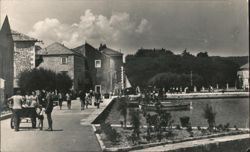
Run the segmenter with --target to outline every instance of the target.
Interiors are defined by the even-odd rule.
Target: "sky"
[[[109,47],[119,51],[125,54],[132,54],[141,48],[164,48],[172,51],[177,54],[181,53],[185,49],[189,52],[195,55],[199,52],[207,51],[210,56],[244,56],[249,55],[248,50],[249,46],[248,11],[248,0],[0,0],[1,24],[7,14],[8,15],[12,29],[43,41],[45,44],[38,44],[44,47],[56,41],[61,43],[70,48],[74,48],[87,42],[97,48],[99,47],[100,43],[104,43]]]

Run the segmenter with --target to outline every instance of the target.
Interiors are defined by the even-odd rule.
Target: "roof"
[[[38,40],[34,38],[28,36],[19,32],[12,30],[11,31],[12,36],[13,40],[14,41],[30,41],[37,42]]]
[[[82,54],[82,51],[80,50],[83,50],[83,53],[86,49],[86,48],[84,44],[82,45],[72,49],[70,49],[76,53],[81,54]]]
[[[71,54],[74,55],[78,54],[68,48],[62,44],[58,42],[55,42],[51,44],[45,48],[38,51],[38,54],[43,55],[62,55],[67,54],[67,55]]]
[[[246,64],[240,67],[240,69],[249,69],[249,63],[246,63]]]
[[[102,49],[101,52],[109,56],[113,56],[124,55],[122,53],[114,50],[107,47],[107,48]]]

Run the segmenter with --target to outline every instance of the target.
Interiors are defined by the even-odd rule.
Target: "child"
[[[43,128],[43,122],[44,118],[45,108],[44,108],[41,106],[40,106],[36,109],[37,117],[39,119],[38,128],[39,126],[41,131]]]

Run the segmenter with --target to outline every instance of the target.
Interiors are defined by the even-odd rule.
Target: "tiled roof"
[[[38,54],[43,55],[56,55],[71,54],[77,54],[62,44],[57,42],[55,42],[51,44],[45,48],[38,51]]]
[[[249,69],[249,63],[246,64],[240,67],[240,69]]]
[[[122,53],[114,50],[107,47],[107,48],[102,49],[101,52],[109,56],[111,56],[124,55]]]
[[[82,51],[81,50],[85,51],[86,49],[84,44],[82,45],[72,49],[72,51],[73,51],[79,54],[82,54]]]
[[[30,37],[26,35],[13,30],[11,30],[11,34],[12,34],[13,41],[32,41],[37,42],[38,40],[34,38]]]

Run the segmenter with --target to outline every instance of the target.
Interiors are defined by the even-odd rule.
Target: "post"
[[[121,67],[121,88],[123,91],[124,87],[124,69],[122,65]]]
[[[191,86],[193,86],[192,74],[192,70],[191,72],[191,76],[190,74],[191,80]]]

